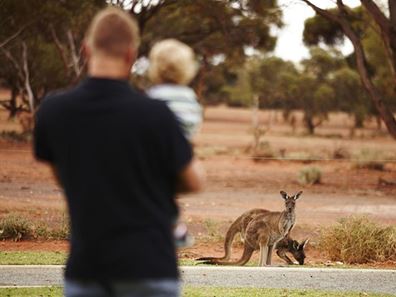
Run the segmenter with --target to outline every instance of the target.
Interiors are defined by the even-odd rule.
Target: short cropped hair
[[[197,73],[198,67],[193,50],[187,45],[175,39],[166,39],[155,44],[152,48],[149,55],[149,61],[150,63],[148,73],[150,80],[154,83],[172,83],[186,85],[190,83]]]
[[[115,57],[122,57],[127,52],[129,48],[137,49],[140,43],[140,39],[138,26],[135,20],[123,10],[113,7],[109,7],[102,10],[94,17],[86,34],[85,39],[86,44],[90,47],[93,52],[98,52]]]

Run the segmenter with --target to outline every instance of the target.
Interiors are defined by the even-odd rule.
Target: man
[[[124,12],[115,8],[107,8],[99,13],[92,22],[85,39],[85,52],[88,63],[88,78],[72,90],[50,96],[42,103],[36,115],[35,140],[35,154],[38,159],[49,162],[65,191],[71,220],[71,249],[66,269],[65,295],[69,297],[82,296],[179,296],[178,272],[171,228],[175,214],[174,198],[177,192],[191,192],[201,190],[201,176],[197,170],[190,146],[172,113],[164,103],[149,99],[132,89],[127,80],[136,55],[139,39],[136,23]]]

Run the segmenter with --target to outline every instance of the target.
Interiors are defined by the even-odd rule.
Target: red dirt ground
[[[296,134],[292,134],[289,126],[283,123],[279,113],[260,113],[261,121],[265,123],[271,122],[269,131],[263,138],[274,152],[279,152],[291,158],[305,157],[331,159],[334,151],[342,148],[352,155],[363,149],[377,152],[381,159],[386,159],[385,169],[381,171],[354,168],[349,160],[330,160],[309,162],[278,160],[270,160],[255,162],[246,151],[252,141],[250,125],[250,111],[220,107],[206,109],[206,121],[196,141],[196,151],[207,172],[207,181],[205,191],[199,194],[180,197],[179,204],[182,210],[182,218],[188,223],[190,231],[196,238],[196,246],[180,251],[181,256],[187,258],[222,254],[222,244],[221,239],[230,223],[243,212],[252,208],[264,208],[274,210],[281,210],[283,206],[279,191],[295,192],[301,189],[304,193],[297,204],[297,224],[292,235],[299,240],[310,237],[312,245],[307,249],[307,263],[327,262],[325,256],[314,248],[320,228],[334,223],[340,218],[351,215],[365,215],[385,225],[396,225],[396,186],[392,185],[383,186],[378,183],[379,178],[396,182],[396,143],[382,131],[377,131],[374,123],[368,123],[368,128],[356,132],[357,138],[351,140],[348,136],[348,126],[352,122],[346,115],[335,114],[330,117],[330,121],[317,130],[318,137],[305,136],[301,125],[297,130]],[[61,221],[65,207],[62,192],[53,180],[48,167],[33,160],[30,145],[0,140],[0,217],[8,213],[21,213],[27,217],[50,224],[57,224]],[[66,242],[53,241],[47,242],[0,242],[0,250],[65,250],[69,247]],[[314,166],[321,169],[323,176],[321,184],[309,186],[301,186],[296,178],[299,171],[308,166]],[[5,113],[0,113],[0,130],[18,130],[18,123],[5,121]],[[396,263],[372,265],[389,266],[394,267]],[[275,255],[275,262],[280,263]],[[240,252],[240,247],[235,248]]]

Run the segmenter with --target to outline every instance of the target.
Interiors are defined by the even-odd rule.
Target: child
[[[167,39],[155,44],[150,52],[149,57],[150,64],[148,72],[150,80],[153,82],[154,86],[147,91],[148,95],[153,98],[165,101],[170,109],[174,112],[180,123],[186,137],[191,141],[193,137],[197,132],[202,121],[202,109],[200,105],[197,101],[197,97],[194,91],[188,85],[196,75],[198,69],[193,50],[185,44],[174,39]],[[193,244],[193,238],[188,234],[186,224],[176,221],[174,229],[174,234],[176,246],[181,247],[189,246]]]

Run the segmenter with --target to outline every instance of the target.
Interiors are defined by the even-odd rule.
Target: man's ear
[[[82,42],[81,49],[84,57],[87,61],[90,58],[91,54],[91,50],[87,44],[85,40]]]
[[[137,56],[137,50],[132,48],[133,47],[129,47],[126,53],[125,58],[125,62],[129,65],[133,65],[136,60]]]
[[[280,193],[282,197],[282,198],[286,200],[287,198],[287,193],[284,191],[280,191]]]

